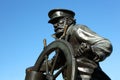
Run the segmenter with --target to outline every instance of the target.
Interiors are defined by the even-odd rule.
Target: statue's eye
[[[63,24],[64,22],[65,21],[61,20],[60,19],[59,24]]]

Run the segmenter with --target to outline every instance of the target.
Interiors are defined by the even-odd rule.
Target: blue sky
[[[120,48],[120,36],[119,38],[120,30],[120,26],[119,28],[120,22],[120,4],[119,6],[120,1],[118,0],[0,0],[0,65],[1,63],[0,70],[1,70],[0,75],[1,75],[0,80],[24,80],[25,74],[25,69],[30,66],[34,65],[35,62],[40,53],[43,49],[43,39],[46,38],[47,40],[47,44],[48,44],[54,40],[51,36],[54,33],[53,28],[51,24],[48,24],[48,19],[49,21],[48,14],[49,10],[53,9],[54,8],[64,8],[73,10],[76,14],[75,19],[76,17],[77,23],[78,24],[84,24],[102,36],[103,36],[109,39],[112,43],[113,47],[113,51],[110,57],[109,57],[104,61],[100,63],[103,70],[110,76],[112,80],[119,80],[120,62],[119,64],[120,58],[120,52],[119,54]]]

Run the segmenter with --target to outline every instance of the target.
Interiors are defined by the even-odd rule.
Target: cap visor
[[[63,16],[59,17],[57,17],[49,20],[48,23],[53,23],[51,24],[58,22],[59,19],[63,18]]]

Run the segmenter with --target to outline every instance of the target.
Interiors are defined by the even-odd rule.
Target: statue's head
[[[75,22],[74,18],[75,14],[73,11],[65,9],[55,9],[51,10],[48,14],[48,15],[50,19],[48,22],[49,23],[53,24],[54,28],[55,28],[54,31],[55,31],[57,36],[59,37],[63,34],[65,25],[69,25],[68,26],[72,24],[74,22],[75,24]]]

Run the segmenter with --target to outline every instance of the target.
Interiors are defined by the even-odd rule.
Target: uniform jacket
[[[102,61],[111,54],[112,50],[112,46],[110,41],[107,39],[103,37],[102,37],[91,30],[86,26],[84,25],[71,25],[68,29],[66,34],[66,38],[65,39],[69,42],[70,42],[74,49],[75,49],[75,53],[77,53],[76,50],[77,52],[76,48],[77,49],[82,42],[83,42],[87,43],[91,45],[92,52],[98,56],[99,57],[99,61],[97,62]]]
[[[70,43],[73,47],[75,54],[75,55],[79,54],[78,49],[81,43],[84,42],[90,45],[91,45],[92,53],[91,52],[89,56],[88,54],[88,58],[89,58],[99,66],[94,70],[92,77],[95,77],[91,80],[110,80],[110,79],[102,70],[99,65],[99,62],[104,60],[105,59],[110,55],[112,51],[112,47],[111,42],[107,39],[103,37],[102,37],[91,30],[86,26],[84,25],[75,25],[71,24],[73,25],[69,26],[68,30],[67,30],[65,39],[69,42],[70,42]]]

